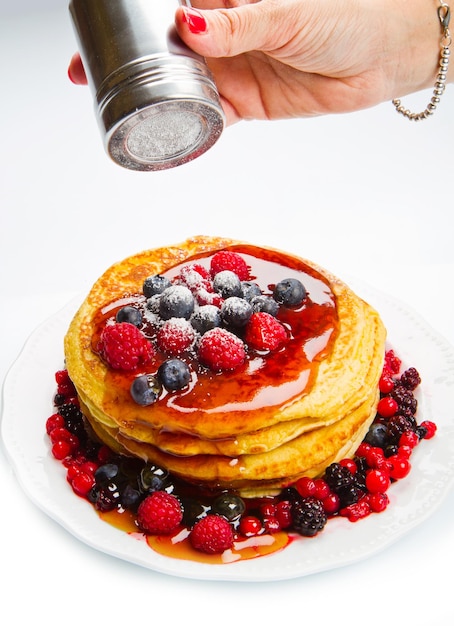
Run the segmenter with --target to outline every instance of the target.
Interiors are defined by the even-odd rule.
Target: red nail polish
[[[205,19],[202,14],[193,9],[189,9],[185,7],[184,9],[184,20],[187,24],[190,31],[194,34],[198,34],[206,32],[207,28],[207,24]]]

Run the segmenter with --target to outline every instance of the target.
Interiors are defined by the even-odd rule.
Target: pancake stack
[[[302,476],[316,477],[322,474],[328,465],[354,453],[374,418],[379,397],[378,384],[383,365],[386,332],[378,313],[340,280],[310,261],[269,248],[259,248],[242,242],[210,237],[195,237],[178,245],[146,251],[128,258],[110,267],[94,285],[71,322],[65,340],[66,367],[77,391],[82,411],[96,436],[119,454],[134,456],[164,468],[188,482],[209,489],[234,490],[244,497],[273,495]],[[164,275],[173,285],[181,284],[182,268],[202,267],[209,271],[211,259],[218,251],[229,251],[241,256],[250,271],[246,281],[259,285],[263,295],[271,298],[275,284],[290,277],[300,280],[305,288],[305,299],[297,306],[280,305],[276,317],[286,329],[287,340],[275,350],[254,349],[245,342],[246,361],[229,371],[213,371],[198,361],[196,351],[202,337],[196,332],[191,347],[177,356],[191,367],[191,380],[182,389],[172,390],[161,389],[153,403],[145,406],[137,403],[130,393],[131,383],[140,375],[156,376],[160,364],[169,357],[156,347],[156,335],[162,323],[156,316],[156,304],[161,296],[145,297],[143,287],[146,278]],[[145,322],[138,328],[153,346],[153,359],[130,371],[114,370],[99,351],[99,339],[106,325],[116,324],[116,312],[127,304],[143,311]],[[235,334],[244,341],[244,329],[234,329]]]

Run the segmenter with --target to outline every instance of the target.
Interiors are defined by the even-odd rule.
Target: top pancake
[[[301,263],[314,271],[315,275],[323,279],[333,295],[337,317],[337,328],[329,349],[311,373],[313,380],[300,397],[282,396],[282,386],[278,383],[272,388],[266,403],[254,409],[254,402],[239,404],[232,400],[209,409],[189,403],[183,410],[172,410],[167,403],[157,403],[150,407],[141,407],[132,401],[128,387],[119,385],[117,379],[92,349],[92,341],[100,311],[112,302],[141,292],[143,281],[150,275],[162,273],[194,256],[236,245],[240,246],[242,242],[210,237],[196,237],[176,246],[155,249],[132,256],[110,267],[96,282],[74,318],[65,339],[65,354],[68,371],[78,391],[95,409],[97,419],[108,427],[117,427],[132,436],[134,430],[156,433],[180,433],[207,440],[236,440],[249,433],[264,432],[271,436],[273,427],[283,422],[295,427],[295,434],[322,424],[329,424],[365,402],[381,368],[383,354],[384,330],[378,314],[343,282],[309,261],[300,259]],[[220,395],[223,382],[223,376],[214,376],[211,384],[212,396]],[[278,404],[273,404],[272,396],[279,397]]]

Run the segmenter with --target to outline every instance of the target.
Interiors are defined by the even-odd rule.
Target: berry
[[[46,431],[48,435],[56,428],[62,428],[65,426],[65,422],[63,417],[60,413],[56,413],[52,415],[46,420]]]
[[[157,373],[157,377],[168,391],[173,391],[182,389],[188,385],[191,379],[191,372],[189,366],[184,361],[175,358],[164,361],[160,366]]]
[[[409,432],[414,432],[416,425],[415,419],[411,416],[396,415],[388,421],[388,432],[390,441],[393,445],[399,443],[401,437],[404,433]]]
[[[314,536],[323,529],[327,521],[327,517],[322,504],[318,499],[311,497],[299,499],[292,504],[292,526],[295,531],[304,536],[310,537]]]
[[[426,439],[430,439],[435,436],[437,429],[437,427],[435,423],[431,421],[427,420],[421,422],[420,426],[425,429],[426,432],[422,438]]]
[[[322,500],[323,509],[327,515],[333,515],[339,511],[340,507],[340,499],[338,495],[334,493],[330,493],[327,497]]]
[[[417,446],[419,442],[419,438],[416,432],[410,431],[406,431],[404,432],[403,432],[399,440],[399,447],[402,446],[408,446],[411,448],[413,448]]]
[[[142,406],[148,406],[156,402],[161,393],[161,386],[158,380],[152,374],[144,374],[135,378],[131,384],[130,389],[130,394],[133,400],[138,404]]]
[[[376,492],[368,495],[367,499],[369,506],[372,511],[377,513],[381,512],[386,509],[389,503],[389,499],[386,493],[382,493]]]
[[[258,284],[252,281],[243,281],[240,283],[241,287],[241,296],[248,301],[251,302],[253,298],[261,296],[262,294],[260,287]]]
[[[390,485],[390,478],[388,473],[384,471],[377,469],[372,469],[366,472],[366,486],[367,490],[371,493],[381,492],[382,493],[386,492]]]
[[[137,308],[132,306],[125,306],[117,311],[115,318],[117,322],[127,322],[139,327],[142,322],[142,315],[141,311]]]
[[[213,371],[225,371],[232,370],[244,363],[246,356],[246,352],[243,342],[235,335],[225,329],[219,328],[215,328],[206,332],[202,337],[199,344],[198,353],[199,361]]]
[[[317,488],[315,482],[312,478],[306,477],[299,478],[295,484],[295,488],[302,497],[306,497],[315,496]]]
[[[217,497],[213,503],[212,508],[213,513],[216,513],[225,517],[228,521],[232,521],[240,517],[244,512],[246,507],[242,498],[233,494],[225,493]]]
[[[325,479],[331,490],[339,496],[341,506],[344,507],[354,503],[358,500],[358,491],[355,482],[355,478],[347,467],[342,466],[338,463],[333,463],[325,469]]]
[[[393,389],[395,384],[393,378],[386,372],[384,372],[381,377],[379,381],[379,389],[382,394],[386,394],[390,393]]]
[[[254,296],[250,301],[254,313],[255,312],[264,312],[276,317],[279,310],[279,305],[272,297],[263,295]]]
[[[59,440],[54,443],[51,450],[54,457],[58,460],[62,460],[69,456],[72,452],[72,448],[71,444],[67,441],[63,440]]]
[[[340,459],[339,463],[342,467],[346,467],[350,471],[352,475],[355,475],[357,471],[357,466],[356,462],[352,459],[348,458],[345,458],[341,460]]]
[[[421,382],[420,376],[418,372],[415,368],[409,368],[403,372],[400,378],[400,382],[403,386],[411,391],[415,390]]]
[[[407,476],[411,469],[411,465],[408,459],[397,454],[397,455],[392,456],[388,459],[391,464],[390,477],[395,480],[401,479]]]
[[[258,350],[276,350],[286,342],[288,338],[286,329],[275,317],[265,312],[255,312],[251,317],[245,331],[245,342],[252,348]]]
[[[393,350],[390,350],[386,352],[385,356],[384,371],[388,372],[391,375],[395,375],[399,373],[401,366],[401,361],[395,354]]]
[[[323,501],[325,499],[330,495],[331,491],[329,486],[327,482],[322,478],[314,479],[315,489],[316,487],[314,496],[318,499]]]
[[[348,506],[340,509],[339,514],[344,517],[347,517],[350,522],[356,522],[361,519],[368,516],[372,511],[367,498],[363,498],[358,502]]]
[[[99,344],[98,349],[102,357],[111,368],[120,370],[129,371],[133,370],[140,366],[150,362],[154,354],[154,350],[151,344],[137,327],[132,324],[125,322],[107,325],[102,332]]]
[[[213,281],[213,287],[216,292],[220,294],[223,298],[227,298],[235,296],[238,297],[242,296],[241,282],[237,274],[229,270],[223,270],[215,275]]]
[[[157,345],[160,350],[170,355],[178,355],[190,349],[195,340],[195,333],[193,327],[189,321],[183,318],[175,318],[177,317],[166,320],[157,333]]]
[[[153,465],[147,465],[140,471],[139,478],[139,486],[142,491],[146,493],[149,493],[157,491],[166,491],[171,486],[170,475],[166,469]]]
[[[388,418],[394,416],[397,412],[398,408],[398,404],[396,400],[390,396],[384,396],[378,403],[377,408],[377,412],[381,417]]]
[[[95,484],[95,480],[93,476],[86,472],[80,471],[73,479],[71,483],[72,488],[74,492],[78,495],[82,497],[87,497],[89,493]]]
[[[137,511],[137,521],[140,528],[145,532],[151,534],[171,534],[180,524],[183,517],[183,513],[181,505],[177,497],[164,491],[155,491],[144,499],[140,504]]]
[[[296,307],[300,306],[306,297],[306,289],[299,279],[289,278],[280,281],[274,288],[273,293],[274,298],[278,303],[288,307]]]
[[[374,447],[384,448],[386,446],[388,439],[388,428],[384,423],[372,423],[364,439],[364,441]]]
[[[159,314],[163,320],[167,320],[180,317],[185,319],[189,319],[194,311],[195,301],[192,292],[186,286],[180,285],[174,285],[164,290],[159,300]]]
[[[222,304],[220,312],[222,322],[227,326],[234,328],[243,328],[249,321],[252,314],[252,307],[247,301],[239,297],[233,296],[226,299]]]
[[[160,294],[166,289],[171,286],[171,282],[168,278],[161,275],[154,275],[146,278],[143,284],[143,293],[147,299],[157,294]]]
[[[221,554],[226,550],[232,548],[234,539],[232,527],[228,521],[222,516],[215,514],[209,514],[196,522],[189,536],[190,542],[194,549],[209,554]]]
[[[207,304],[199,307],[192,315],[190,319],[190,322],[196,332],[202,335],[206,332],[221,325],[221,317],[219,308],[211,304]]]
[[[240,534],[246,537],[250,537],[255,536],[261,533],[263,529],[261,521],[255,516],[251,515],[247,515],[240,518],[239,530]]]
[[[224,270],[229,270],[235,273],[241,281],[248,280],[249,276],[249,269],[245,261],[241,255],[233,251],[223,250],[215,253],[211,259],[210,266],[210,272],[213,277],[218,273]]]
[[[106,464],[99,466],[93,475],[98,486],[106,486],[112,482],[118,476],[119,470],[119,466],[114,463],[106,463]]]
[[[415,415],[417,408],[417,401],[413,394],[413,392],[404,386],[400,384],[395,386],[391,393],[389,397],[393,399],[397,402],[398,408],[398,413],[405,415]]]
[[[291,526],[292,522],[291,505],[290,501],[286,500],[282,500],[277,503],[276,507],[276,511],[275,515],[280,525],[281,529],[285,529]]]

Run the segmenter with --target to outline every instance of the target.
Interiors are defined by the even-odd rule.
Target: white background
[[[454,88],[450,84],[435,115],[428,122],[411,123],[396,114],[390,102],[358,114],[272,123],[244,123],[226,130],[216,146],[197,160],[178,169],[159,173],[133,173],[117,167],[104,154],[88,89],[73,86],[66,77],[68,61],[76,46],[65,2],[14,1],[14,6],[0,1],[1,222],[0,235],[1,317],[0,379],[5,375],[31,331],[75,295],[84,293],[103,270],[113,262],[142,249],[174,243],[196,234],[223,235],[281,248],[314,260],[341,276],[355,276],[398,298],[416,310],[438,331],[454,344],[452,181],[454,166]],[[6,459],[1,455],[0,564],[8,584],[2,583],[1,609],[11,625],[44,619],[50,625],[111,622],[150,623],[162,614],[165,622],[241,624],[288,620],[320,624],[383,623],[445,626],[454,616],[450,567],[454,552],[454,493],[450,493],[433,516],[398,542],[372,558],[338,570],[286,582],[247,584],[198,582],[164,576],[116,560],[83,545],[38,510],[22,492]],[[430,97],[430,91],[405,99],[412,108],[422,109]]]

